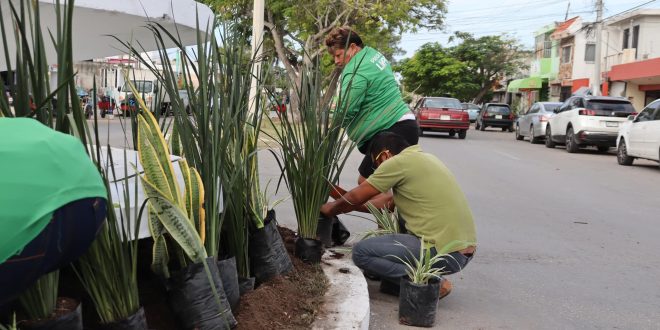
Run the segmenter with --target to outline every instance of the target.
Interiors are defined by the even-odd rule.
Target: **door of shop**
[[[645,96],[645,102],[644,104],[645,106],[649,104],[655,100],[660,99],[660,90],[655,90],[657,91],[646,91]]]

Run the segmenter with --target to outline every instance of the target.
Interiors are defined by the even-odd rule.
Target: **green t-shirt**
[[[435,246],[438,253],[450,253],[472,246],[476,246],[476,233],[472,214],[464,195],[450,170],[436,157],[428,153],[424,153],[418,144],[407,148],[397,155],[383,162],[367,180],[374,187],[381,192],[393,190],[395,204],[406,222],[406,228],[418,237],[424,237],[427,244]]]
[[[27,118],[0,118],[0,264],[21,250],[42,231],[51,219],[53,212],[65,204],[84,198],[95,197],[107,198],[106,188],[100,175],[93,163],[86,153],[83,144],[75,137],[54,131],[35,120]]]
[[[382,54],[370,47],[363,47],[349,62],[344,68],[341,75],[341,90],[340,99],[345,106],[346,113],[344,125],[350,138],[360,146],[377,133],[392,126],[406,113],[410,111],[401,96],[400,90],[395,80],[390,64]]]

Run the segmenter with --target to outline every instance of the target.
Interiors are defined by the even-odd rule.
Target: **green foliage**
[[[445,255],[437,254],[431,257],[430,247],[425,247],[423,236],[420,240],[420,253],[419,257],[415,256],[406,246],[398,242],[395,244],[406,248],[412,257],[409,259],[403,259],[397,256],[391,256],[400,260],[407,268],[406,273],[412,283],[419,284],[428,284],[429,281],[433,279],[440,279],[442,274],[446,273],[443,268],[436,268],[432,266],[444,258],[451,258],[451,255]]]
[[[379,229],[367,231],[363,237],[365,239],[371,237],[400,233],[399,222],[398,214],[396,208],[393,212],[386,208],[380,209],[376,208],[371,202],[366,203],[368,211],[374,216]]]
[[[363,0],[352,1],[326,0],[317,1],[309,0],[298,1],[286,0],[268,0],[266,4],[266,23],[270,30],[272,39],[266,43],[266,51],[272,50],[281,41],[282,52],[278,52],[279,60],[292,65],[286,69],[298,69],[298,64],[303,60],[301,44],[313,60],[323,47],[322,42],[327,32],[334,26],[345,25],[354,26],[366,44],[376,48],[391,60],[392,56],[401,52],[397,45],[403,32],[415,31],[421,27],[432,30],[442,28],[446,11],[446,0],[387,0],[383,1]],[[251,25],[252,1],[242,0],[202,0],[216,12],[227,17],[243,17],[241,24],[248,31]]]
[[[289,115],[289,111],[278,113],[281,126],[275,131],[277,136],[271,138],[280,144],[279,154],[271,150],[277,159],[292,197],[300,235],[304,238],[315,239],[320,207],[328,199],[330,187],[329,182],[337,182],[341,171],[355,143],[346,139],[346,133],[341,126],[346,117],[346,96],[342,95],[337,99],[336,110],[332,108],[332,94],[323,93],[322,75],[317,65],[303,66],[300,87],[294,90],[301,101],[299,109],[301,120],[297,121]]]
[[[457,39],[461,42],[456,45],[445,48],[438,43],[429,43],[422,46],[412,58],[403,60],[395,69],[402,74],[404,83],[408,89],[427,96],[439,96],[446,93],[464,101],[472,101],[476,104],[488,99],[488,95],[495,88],[499,87],[499,82],[503,77],[513,75],[524,67],[522,61],[525,53],[517,40],[506,36],[487,36],[476,38],[469,33],[457,32],[450,39],[450,43]]]
[[[59,270],[56,270],[41,277],[29,288],[19,296],[19,301],[28,316],[31,320],[36,320],[49,318],[51,316],[55,309],[57,301],[57,290],[59,282]]]

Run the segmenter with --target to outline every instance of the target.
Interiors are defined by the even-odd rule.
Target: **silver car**
[[[462,103],[463,109],[468,112],[470,122],[473,123],[475,122],[478,114],[481,109],[482,108],[477,105],[472,103]]]
[[[535,102],[524,115],[520,116],[516,122],[516,131],[515,136],[517,140],[522,140],[526,137],[528,137],[530,142],[534,144],[539,143],[544,139],[547,123],[549,118],[554,115],[554,110],[560,107],[563,104],[559,102]]]

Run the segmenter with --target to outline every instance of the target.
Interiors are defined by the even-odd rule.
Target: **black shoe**
[[[382,293],[389,295],[396,296],[398,297],[400,293],[400,288],[399,284],[386,279],[382,279],[381,282],[379,290]]]

